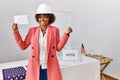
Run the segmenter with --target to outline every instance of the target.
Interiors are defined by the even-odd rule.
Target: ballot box
[[[6,69],[2,69],[3,79],[4,80],[25,80],[26,70],[25,71],[24,67],[20,66],[19,67],[9,68]]]

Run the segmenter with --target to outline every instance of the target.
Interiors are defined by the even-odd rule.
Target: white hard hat
[[[43,3],[44,4],[41,4],[38,6],[36,14],[47,14],[52,13],[53,14],[52,10],[51,9],[47,4]]]

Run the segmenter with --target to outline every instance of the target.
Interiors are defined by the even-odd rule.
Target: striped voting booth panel
[[[17,67],[5,69],[2,70],[3,76],[3,80],[25,80],[26,70],[25,71],[24,67],[20,66],[21,67]]]

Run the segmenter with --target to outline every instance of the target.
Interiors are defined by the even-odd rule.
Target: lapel
[[[47,55],[46,56],[48,60],[48,58],[50,49],[52,36],[52,27],[50,26],[48,26],[48,30],[47,37]]]
[[[38,56],[39,54],[39,39],[40,27],[38,26],[35,32],[34,40],[35,46],[37,52],[36,52]]]

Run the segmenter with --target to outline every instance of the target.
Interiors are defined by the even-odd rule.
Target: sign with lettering
[[[79,55],[78,50],[63,50],[63,60],[79,60]]]

